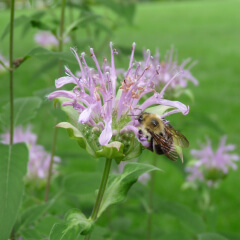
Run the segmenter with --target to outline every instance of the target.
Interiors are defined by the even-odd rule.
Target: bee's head
[[[152,131],[155,131],[162,132],[164,127],[164,124],[159,116],[157,115],[156,114],[143,112],[143,113],[140,114],[137,119],[140,125]]]
[[[143,112],[138,116],[138,118],[137,119],[140,124],[142,124],[145,119],[146,119],[147,115],[149,115],[149,113]]]

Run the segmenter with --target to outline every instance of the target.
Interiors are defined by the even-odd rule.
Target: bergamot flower
[[[207,181],[208,185],[212,185],[225,177],[228,173],[230,169],[236,170],[237,166],[235,162],[239,160],[239,156],[237,154],[231,153],[235,148],[235,145],[232,144],[226,145],[226,136],[223,136],[220,141],[219,148],[215,151],[213,150],[212,145],[210,139],[207,139],[207,145],[201,145],[201,150],[192,150],[191,153],[195,160],[192,162],[190,162],[190,166],[187,167],[186,170],[188,174],[187,181]]]
[[[198,81],[192,74],[190,70],[197,63],[191,61],[191,58],[186,59],[179,63],[177,57],[176,53],[174,53],[174,48],[171,48],[165,55],[164,59],[161,59],[159,50],[157,48],[155,56],[151,56],[149,50],[143,52],[144,60],[148,62],[155,67],[160,66],[159,70],[159,74],[154,78],[154,83],[156,87],[156,90],[160,91],[160,89],[172,79],[177,72],[182,72],[176,76],[167,89],[166,94],[171,97],[178,97],[187,87],[190,80],[194,85],[198,85]],[[150,71],[149,74],[153,74]]]
[[[112,43],[110,43],[111,59],[111,63],[107,64],[107,59],[103,58],[102,67],[99,63],[92,48],[90,48],[90,55],[94,63],[94,68],[90,67],[85,58],[86,54],[82,53],[79,57],[75,49],[71,48],[72,52],[76,58],[81,72],[76,77],[68,67],[65,67],[66,76],[60,78],[55,81],[56,88],[60,88],[67,84],[73,84],[72,91],[62,90],[58,90],[52,93],[47,97],[51,100],[56,98],[62,105],[69,117],[69,121],[56,125],[67,129],[71,137],[77,139],[81,147],[85,149],[94,157],[103,157],[116,159],[118,161],[126,160],[137,157],[141,153],[142,145],[147,146],[145,140],[138,139],[138,122],[135,117],[144,111],[148,111],[151,107],[155,106],[155,111],[159,112],[162,118],[174,113],[180,112],[184,114],[188,114],[189,108],[182,103],[177,101],[171,101],[163,98],[164,92],[175,76],[162,88],[160,92],[156,92],[154,82],[158,75],[160,66],[152,65],[149,58],[142,63],[134,61],[135,42],[133,43],[131,55],[128,69],[125,74],[123,79],[119,84],[114,60],[114,56],[118,54]],[[147,94],[152,94],[148,99],[144,98]],[[171,107],[173,110],[166,112]]]

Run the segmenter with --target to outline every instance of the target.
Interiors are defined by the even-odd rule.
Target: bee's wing
[[[186,148],[189,147],[189,142],[185,136],[178,131],[174,129],[171,125],[166,125],[165,127],[165,131],[173,137],[174,144],[178,146]]]
[[[175,161],[178,159],[178,154],[176,150],[175,149],[174,144],[169,143],[164,137],[158,134],[153,133],[155,132],[150,131],[150,133],[154,139],[157,144],[160,145],[162,151],[170,160]]]

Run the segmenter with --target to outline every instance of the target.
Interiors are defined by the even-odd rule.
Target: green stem
[[[61,19],[60,24],[59,39],[59,52],[62,52],[63,50],[63,38],[64,26],[65,16],[65,12],[66,0],[62,0],[61,11]],[[59,62],[59,78],[62,74],[62,59],[60,59]]]
[[[101,182],[97,197],[92,213],[90,218],[92,221],[96,221],[97,217],[98,217],[98,213],[102,200],[105,190],[107,182],[109,175],[110,169],[111,167],[112,159],[106,159],[105,166]],[[91,236],[91,233],[84,238],[84,240],[89,240]]]
[[[152,171],[151,174],[150,185],[149,200],[149,204],[148,202],[149,209],[147,223],[147,229],[146,240],[151,240],[152,230],[152,214],[153,210],[152,212],[153,206],[153,198],[155,182],[155,171]],[[156,156],[154,156],[153,163],[151,163],[155,166],[156,164],[157,155],[155,154]]]
[[[9,51],[9,60],[10,86],[10,145],[14,144],[13,143],[14,127],[14,91],[13,86],[14,82],[13,63],[13,53],[14,41],[13,43],[14,37],[14,12],[15,0],[12,0],[11,2],[11,6],[10,23],[10,32]]]
[[[49,163],[48,174],[47,181],[45,191],[45,196],[44,201],[47,202],[48,200],[50,187],[52,172],[54,157],[56,145],[57,133],[57,129],[55,126],[54,130],[52,146],[51,154],[50,165]]]

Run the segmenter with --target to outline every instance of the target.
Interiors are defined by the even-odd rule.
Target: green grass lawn
[[[212,139],[214,147],[218,145],[219,138],[227,133],[229,143],[237,144],[236,152],[240,155],[240,126],[239,122],[240,112],[240,44],[240,16],[239,12],[240,6],[240,1],[184,1],[177,3],[144,3],[138,4],[133,26],[126,26],[116,31],[112,39],[116,47],[119,45],[128,47],[130,52],[132,42],[136,42],[136,48],[140,51],[144,48],[148,48],[154,54],[157,47],[163,55],[173,45],[178,51],[179,61],[191,57],[199,62],[192,70],[193,74],[199,81],[199,86],[189,85],[194,95],[194,102],[183,96],[179,99],[190,106],[190,114],[185,117],[175,115],[171,118],[176,129],[180,129],[188,137],[192,148],[197,148],[199,141],[205,141],[205,135]],[[240,198],[239,192],[240,184],[239,170],[231,173],[215,192],[214,197],[218,211],[216,231],[226,233],[230,232],[239,233],[240,207],[239,208]],[[169,161],[164,161],[159,157],[158,166],[164,170],[164,174],[158,173],[156,190],[166,199],[188,205],[195,211],[197,211],[194,201],[197,196],[193,191],[181,191],[181,186],[185,180],[182,173],[180,163],[175,164]],[[58,73],[57,68],[38,75],[39,66],[45,64],[46,60],[33,58],[15,72],[15,97],[31,96],[35,91],[53,86]],[[34,31],[28,32],[26,36],[22,37],[18,28],[15,35],[15,57],[23,55],[36,45],[32,39]],[[66,134],[63,130],[59,132],[59,144],[57,150],[57,154],[61,155],[67,145],[68,153],[77,154],[78,150],[77,145],[67,138]],[[8,101],[8,75],[0,75],[1,86],[0,97],[2,104]],[[41,143],[45,145],[47,149],[51,150],[51,137],[47,134],[52,131],[52,117],[49,117],[49,123],[46,123],[46,132],[41,139]],[[0,33],[8,20],[8,12],[0,12]],[[8,37],[0,42],[0,51],[6,55],[8,51]],[[42,109],[34,122],[38,124],[49,115]],[[189,151],[185,150],[186,159],[190,158]],[[19,11],[16,15],[21,15],[24,11]],[[48,104],[46,99],[44,104]]]

